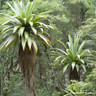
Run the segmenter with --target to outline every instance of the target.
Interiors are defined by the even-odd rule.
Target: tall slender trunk
[[[38,96],[36,89],[35,83],[34,72],[34,55],[35,55],[34,53],[34,49],[33,45],[30,51],[29,48],[27,44],[26,45],[25,49],[24,51],[20,42],[19,49],[19,59],[18,57],[21,68],[21,70],[23,74],[24,80],[26,86],[27,92],[28,94],[32,94],[33,91],[34,96]]]
[[[78,73],[76,67],[75,67],[73,71],[71,66],[70,71],[70,80],[73,80],[80,81],[80,68]]]

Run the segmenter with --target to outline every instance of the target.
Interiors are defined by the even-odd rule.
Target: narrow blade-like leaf
[[[63,45],[65,49],[67,49],[66,45],[62,42],[60,40],[56,40]]]
[[[19,37],[22,36],[24,31],[25,27],[21,27],[18,32]]]
[[[5,44],[6,50],[7,50],[13,42],[17,37],[16,35],[11,35],[13,36],[8,37],[6,41],[6,46]]]
[[[36,42],[33,40],[32,42],[36,53],[37,53],[38,49]]]
[[[37,1],[38,0],[34,0],[32,5],[31,12],[32,13]]]
[[[21,39],[22,41],[22,45],[24,51],[25,49],[26,43],[26,39],[23,37]]]
[[[37,30],[33,27],[31,28],[33,33],[36,35],[37,34]]]
[[[81,64],[81,66],[86,73],[86,68],[84,64]]]
[[[64,50],[57,48],[55,49],[57,50],[64,54],[64,55],[68,55]]]
[[[13,33],[15,33],[18,29],[20,26],[15,26],[13,30]]]
[[[28,40],[29,34],[26,30],[24,33],[24,35],[26,40]]]
[[[72,70],[74,70],[76,63],[77,62],[72,62],[71,67],[72,65]]]
[[[78,73],[79,71],[79,65],[76,64],[76,67]]]
[[[31,50],[32,44],[32,39],[33,38],[29,37],[27,43],[28,41],[29,50]]]
[[[79,53],[80,51],[81,53],[82,49],[86,43],[86,41],[83,41],[80,46],[78,50]]]
[[[63,73],[64,73],[69,65],[70,64],[64,64],[63,67]]]
[[[11,4],[7,2],[7,3],[14,13],[17,14],[15,9],[11,6]]]

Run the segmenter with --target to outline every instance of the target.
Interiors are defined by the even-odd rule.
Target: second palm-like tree
[[[74,42],[71,36],[69,34],[68,39],[69,37],[69,42],[67,42],[68,46],[68,49],[67,47],[63,42],[59,41],[57,42],[60,42],[63,46],[65,50],[64,50],[57,48],[53,49],[56,51],[52,51],[53,58],[54,56],[55,58],[54,63],[63,64],[63,72],[65,72],[69,65],[70,67],[70,80],[78,80],[79,82],[80,78],[80,68],[81,68],[85,69],[83,70],[86,71],[85,63],[84,59],[85,61],[85,58],[87,58],[89,51],[88,49],[83,49],[83,48],[86,43],[86,41],[83,41],[79,47],[79,39],[76,35],[74,38]]]
[[[13,7],[10,3],[6,3],[8,4],[12,11],[10,14],[2,14],[4,13],[0,14],[5,16],[5,18],[2,18],[5,20],[2,24],[1,28],[2,30],[0,34],[0,38],[2,42],[2,44],[0,46],[1,49],[4,48],[7,50],[10,46],[11,44],[16,45],[17,42],[19,42],[19,55],[18,57],[22,72],[23,72],[24,79],[28,93],[32,93],[33,90],[34,96],[38,96],[36,90],[35,86],[34,71],[34,56],[38,49],[38,48],[36,44],[36,40],[38,39],[42,41],[44,43],[48,45],[50,45],[51,41],[45,36],[44,35],[44,28],[48,28],[51,27],[41,21],[48,20],[46,14],[50,13],[51,11],[44,12],[37,15],[35,14],[33,14],[33,9],[36,3],[36,0],[33,1],[35,2],[27,2],[27,5],[23,5],[25,4],[21,1],[14,1],[13,3]]]

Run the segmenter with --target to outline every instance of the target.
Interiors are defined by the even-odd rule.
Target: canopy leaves
[[[18,37],[19,39],[22,44],[23,50],[25,49],[26,45],[27,43],[28,45],[30,50],[32,45],[34,46],[36,53],[38,49],[36,43],[36,38],[37,38],[45,43],[45,44],[50,45],[51,42],[50,41],[45,35],[44,37],[44,32],[43,32],[45,27],[48,28],[50,28],[50,26],[42,22],[42,21],[46,20],[48,21],[47,17],[48,17],[47,13],[53,12],[51,11],[43,12],[36,15],[37,14],[33,14],[33,9],[34,11],[35,5],[37,0],[34,0],[34,2],[30,2],[28,1],[26,6],[22,1],[13,1],[13,5],[11,5],[8,1],[7,3],[11,9],[12,11],[12,13],[8,15],[4,15],[7,20],[5,19],[7,21],[3,21],[1,28],[3,30],[0,32],[0,36],[3,41],[3,44],[2,42],[1,46],[5,46],[6,50],[7,49],[11,46],[11,44],[15,42]],[[0,47],[0,48],[4,48],[2,47]]]
[[[52,56],[56,57],[55,58],[54,62],[60,61],[62,61],[58,63],[63,64],[63,72],[65,72],[69,65],[70,66],[71,65],[72,66],[72,70],[74,70],[75,66],[78,72],[79,70],[80,65],[84,70],[85,71],[86,71],[85,62],[84,61],[86,55],[87,57],[89,52],[91,52],[87,49],[83,49],[83,48],[86,43],[86,41],[84,41],[80,44],[82,45],[79,45],[79,40],[78,36],[75,36],[73,41],[73,39],[72,39],[71,35],[68,35],[69,41],[68,43],[67,41],[68,47],[68,49],[66,46],[63,42],[59,41],[59,43],[63,45],[64,49],[65,50],[58,48],[54,48],[55,51],[52,51]]]

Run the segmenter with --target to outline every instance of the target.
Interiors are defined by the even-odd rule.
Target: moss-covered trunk
[[[34,71],[34,54],[35,56],[34,52],[34,48],[33,45],[30,51],[29,48],[27,44],[26,45],[25,49],[24,51],[20,42],[19,49],[19,59],[18,57],[21,68],[22,74],[23,72],[24,81],[26,85],[26,87],[28,94],[32,94],[33,91],[34,96],[38,96],[37,93],[35,85]]]
[[[75,66],[74,70],[73,71],[71,66],[70,71],[70,80],[73,80],[80,81],[80,68],[78,72]]]

